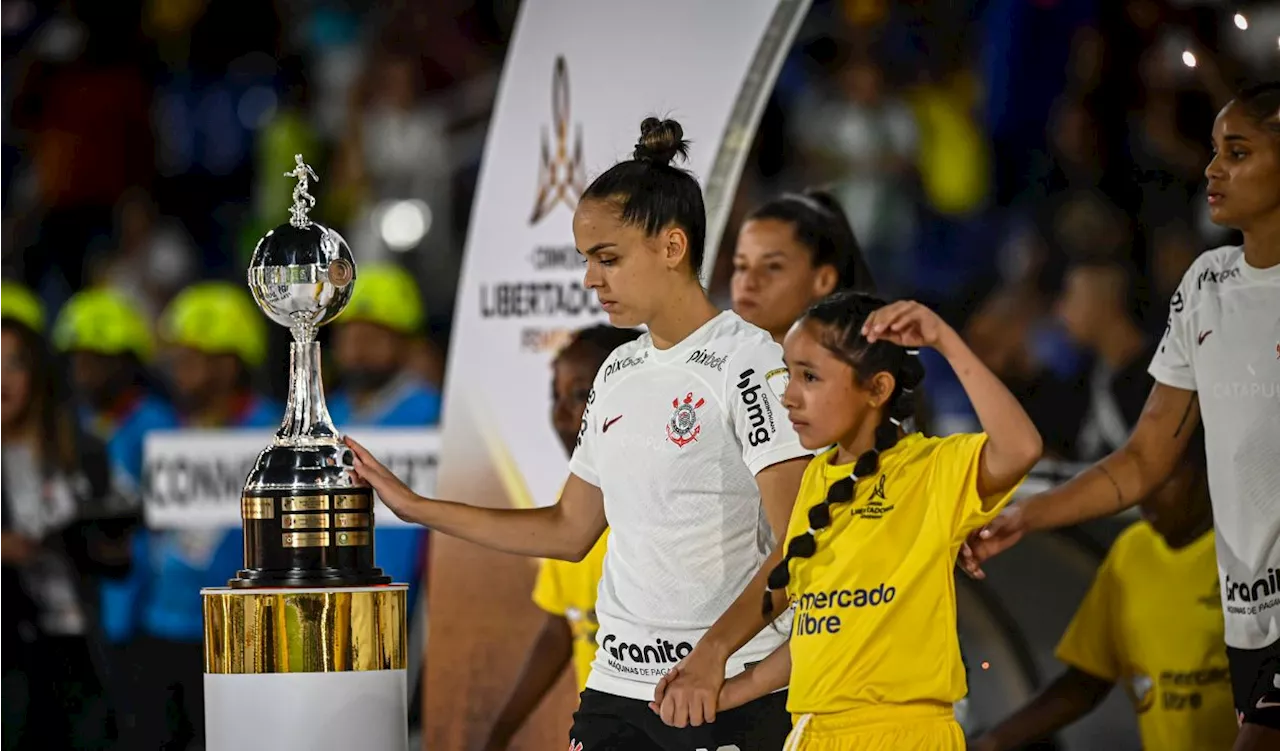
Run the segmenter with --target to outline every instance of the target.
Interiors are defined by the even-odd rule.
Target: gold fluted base
[[[205,673],[212,674],[255,674],[394,670],[406,667],[407,632],[406,623],[407,585],[390,585],[373,587],[318,589],[203,589]]]

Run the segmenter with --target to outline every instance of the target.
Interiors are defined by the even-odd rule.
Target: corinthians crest
[[[538,191],[529,224],[535,224],[548,215],[556,205],[562,203],[572,211],[586,184],[582,152],[582,135],[580,124],[574,135],[572,151],[570,156],[570,106],[567,64],[563,56],[557,56],[552,79],[552,113],[554,134],[549,134],[543,128]]]
[[[699,398],[695,403],[692,392],[688,392],[683,400],[673,398],[673,406],[675,410],[668,422],[667,429],[667,435],[669,440],[680,447],[697,440],[701,427],[698,423],[697,409],[701,408],[705,403],[705,399]]]

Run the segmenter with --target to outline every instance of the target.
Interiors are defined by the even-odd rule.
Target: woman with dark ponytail
[[[839,293],[813,306],[786,337],[784,351],[791,379],[782,400],[804,447],[834,446],[811,460],[788,529],[785,557],[760,591],[766,618],[794,604],[792,635],[788,646],[724,684],[718,700],[722,711],[789,682],[788,708],[797,719],[786,749],[825,751],[897,749],[962,751],[966,745],[952,706],[967,691],[957,640],[953,561],[966,536],[1000,511],[1041,453],[1041,437],[1013,396],[936,314],[914,301],[887,304],[865,294]],[[956,371],[986,432],[938,438],[899,434],[924,375],[917,353],[919,347],[935,347]]]
[[[581,560],[609,526],[610,532],[596,606],[598,651],[574,718],[571,747],[589,751],[626,748],[651,751],[734,748],[743,751],[777,751],[791,729],[784,688],[717,716],[715,698],[724,679],[767,657],[785,641],[786,622],[767,630],[758,602],[768,573],[781,558],[775,542],[782,539],[810,452],[802,447],[779,402],[786,376],[781,347],[763,330],[711,304],[698,278],[705,243],[705,209],[698,181],[671,161],[688,153],[680,124],[651,118],[643,122],[633,157],[606,170],[584,191],[572,221],[576,245],[585,260],[584,285],[595,292],[614,327],[647,326],[646,334],[614,350],[597,373],[577,435],[568,481],[555,507],[525,510],[473,506],[419,498],[355,442],[356,468],[399,517],[499,550],[536,557]],[[685,705],[684,728],[671,727],[648,709],[660,677],[682,659],[686,672],[711,686]],[[699,660],[685,660],[698,644]]]
[[[744,319],[766,330],[780,343],[793,323],[814,303],[838,289],[875,294],[875,284],[849,222],[835,198],[823,190],[812,189],[801,193],[785,193],[755,209],[740,228],[734,256],[731,289],[734,311]]]

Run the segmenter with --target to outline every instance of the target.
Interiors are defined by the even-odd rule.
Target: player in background
[[[584,751],[619,748],[684,750],[730,746],[746,751],[780,749],[790,727],[782,691],[718,716],[712,703],[684,729],[670,728],[647,708],[660,677],[699,643],[725,658],[718,669],[736,674],[774,650],[785,638],[785,631],[767,629],[757,601],[767,573],[779,559],[775,541],[782,538],[809,454],[784,419],[778,399],[785,376],[779,345],[763,330],[713,306],[698,278],[705,244],[705,207],[697,180],[670,162],[688,152],[679,123],[651,118],[644,121],[633,157],[606,170],[583,192],[572,225],[577,247],[586,260],[584,285],[593,290],[615,327],[647,326],[649,332],[614,352],[594,380],[562,497],[554,507],[526,510],[484,507],[419,498],[353,439],[357,470],[400,517],[491,548],[524,555],[579,560],[589,552],[608,525],[610,533],[597,604],[599,649],[574,721],[572,744]],[[746,615],[739,630],[721,633],[721,644],[706,644],[705,632],[726,610]]]
[[[326,399],[333,422],[343,433],[354,427],[417,428],[434,427],[440,419],[441,401],[439,392],[412,372],[409,361],[415,338],[422,334],[426,318],[417,283],[405,269],[390,263],[361,265],[353,296],[333,327],[333,353],[339,387]],[[409,603],[417,603],[427,537],[422,530],[402,527],[377,527],[374,542],[379,567],[396,582],[410,583]]]
[[[838,289],[874,293],[875,285],[853,232],[840,206],[830,194],[821,190],[812,189],[801,193],[785,193],[756,208],[744,222],[739,232],[734,255],[731,288],[734,311],[745,320],[766,330],[780,344],[793,323],[814,303]]]
[[[997,514],[1041,455],[1041,437],[1014,397],[935,313],[913,301],[886,303],[859,293],[839,293],[815,305],[785,338],[785,355],[791,378],[782,401],[804,446],[815,449],[833,445],[810,462],[789,524],[785,557],[757,592],[768,615],[795,605],[791,640],[773,655],[722,685],[706,665],[701,646],[661,683],[653,707],[665,722],[683,725],[691,707],[706,703],[703,692],[727,709],[789,684],[788,708],[797,719],[786,749],[821,751],[900,749],[965,749],[964,733],[955,718],[954,705],[967,691],[959,652],[953,561],[967,534]],[[957,372],[986,432],[928,439],[915,432],[900,438],[899,426],[912,412],[912,399],[925,374],[917,356],[919,347],[934,347]],[[709,632],[709,639],[738,615],[730,611]]]
[[[1014,505],[971,540],[960,564],[979,578],[981,562],[1013,545],[1028,532],[1072,525],[1131,507],[1167,480],[1184,456],[1190,437],[1203,420],[1227,644],[1238,720],[1243,725],[1235,749],[1280,748],[1280,531],[1280,82],[1248,88],[1224,107],[1212,126],[1214,156],[1205,171],[1210,214],[1215,223],[1241,230],[1245,244],[1204,252],[1186,273],[1171,303],[1167,328],[1149,370],[1156,382],[1135,428],[1125,445],[1064,485]]]
[[[521,726],[572,661],[579,692],[583,691],[596,653],[596,601],[608,534],[607,530],[588,554],[579,563],[546,558],[541,562],[532,600],[546,613],[543,625],[533,643],[519,677],[490,730],[484,747],[490,751],[505,749]],[[615,349],[639,337],[639,330],[598,325],[579,330],[553,361],[552,402],[552,423],[567,455],[572,455],[595,375]]]
[[[132,748],[185,748],[204,739],[203,708],[203,613],[200,589],[225,586],[228,578],[243,564],[243,538],[239,525],[229,529],[145,530],[138,534],[135,546],[136,562],[130,578],[136,588],[139,634],[128,651],[137,721],[125,744]],[[284,407],[257,394],[252,387],[252,372],[264,363],[267,345],[266,323],[244,286],[226,282],[204,282],[187,287],[171,301],[161,315],[158,334],[164,349],[162,367],[182,428],[270,428],[279,425]]]
[[[972,751],[1007,751],[1052,734],[1094,710],[1118,683],[1128,695],[1136,712],[1143,748],[1182,751],[1230,748],[1237,733],[1223,630],[1202,432],[1197,430],[1187,462],[1178,466],[1171,480],[1141,503],[1142,518],[1119,535],[1057,648],[1057,656],[1068,669],[1024,707],[970,744]]]

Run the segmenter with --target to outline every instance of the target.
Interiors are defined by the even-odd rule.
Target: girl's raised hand
[[[954,336],[954,331],[934,312],[920,303],[913,301],[898,301],[887,305],[872,312],[865,321],[861,333],[870,342],[884,340],[900,346],[911,348],[926,347],[937,348],[949,334]]]

